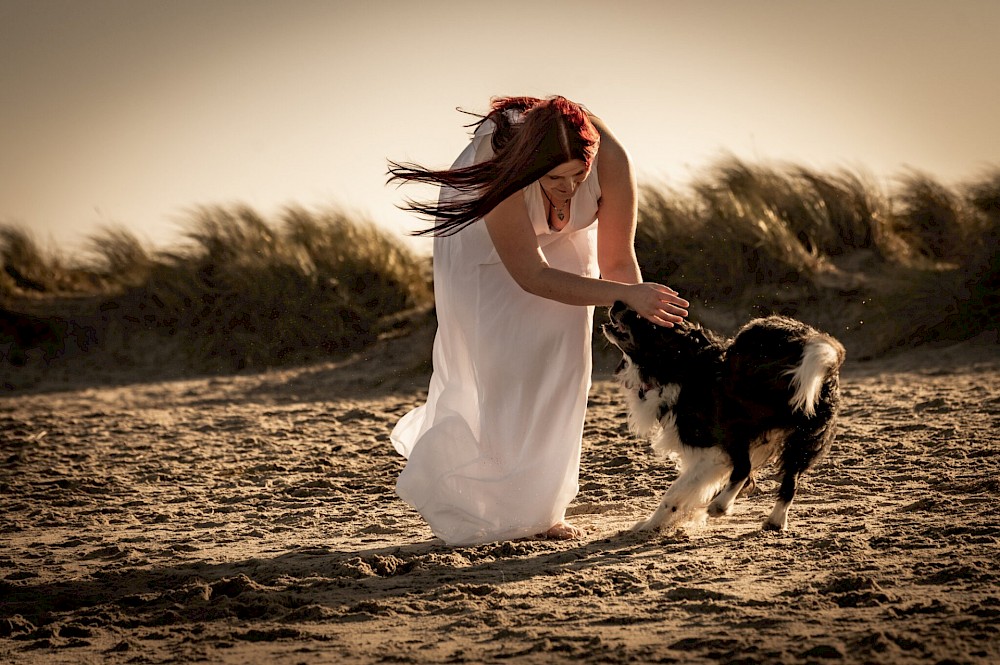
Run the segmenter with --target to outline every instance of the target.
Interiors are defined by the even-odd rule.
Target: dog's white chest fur
[[[630,431],[639,436],[651,435],[656,428],[669,428],[661,419],[664,409],[668,410],[675,406],[679,398],[681,387],[675,383],[664,386],[649,386],[645,385],[637,368],[631,360],[626,357],[624,367],[619,373],[617,378],[624,389]],[[673,423],[673,415],[669,414],[664,420]],[[676,437],[676,427],[672,436]]]

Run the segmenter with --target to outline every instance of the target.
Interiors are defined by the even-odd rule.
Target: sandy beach
[[[588,535],[580,541],[523,540],[470,547],[446,547],[393,492],[402,463],[387,439],[395,420],[422,400],[428,375],[430,327],[386,341],[347,361],[230,376],[151,381],[140,371],[61,377],[0,399],[0,661],[15,663],[804,663],[1000,663],[1000,349],[994,332],[948,347],[921,347],[868,362],[848,362],[843,372],[844,408],[832,454],[805,478],[784,533],[762,532],[759,526],[773,504],[774,481],[760,478],[761,494],[738,500],[734,514],[676,534],[631,534],[626,529],[649,512],[675,471],[628,431],[608,356],[598,358],[585,432],[580,491],[568,514]]]

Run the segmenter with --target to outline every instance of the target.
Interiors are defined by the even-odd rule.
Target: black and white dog
[[[839,370],[846,353],[839,341],[799,321],[779,316],[753,319],[730,340],[687,321],[670,328],[656,326],[619,301],[609,311],[610,322],[603,325],[604,336],[624,354],[616,373],[627,404],[630,429],[638,435],[653,435],[653,448],[675,461],[680,474],[664,495],[658,508],[649,518],[635,525],[634,531],[673,526],[727,513],[754,470],[777,460],[782,478],[773,510],[762,528],[783,531],[800,476],[827,452],[831,444],[840,403]]]

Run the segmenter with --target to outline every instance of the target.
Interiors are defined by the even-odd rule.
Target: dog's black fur
[[[616,373],[629,407],[629,424],[636,434],[655,433],[654,447],[672,457],[682,471],[650,518],[636,525],[636,529],[653,529],[704,517],[726,514],[756,469],[774,460],[779,462],[781,481],[774,509],[763,525],[765,529],[784,530],[800,476],[808,470],[830,449],[840,404],[839,370],[846,353],[838,340],[794,319],[778,316],[753,319],[730,340],[687,321],[670,328],[653,325],[620,302],[609,310],[610,321],[602,326],[605,335],[624,355]]]

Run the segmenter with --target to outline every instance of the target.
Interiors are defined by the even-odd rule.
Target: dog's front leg
[[[658,507],[647,519],[638,522],[630,529],[634,532],[655,530],[660,528],[669,520],[671,516],[676,514],[677,510],[677,505],[669,505],[666,495]]]
[[[672,526],[685,522],[703,521],[706,516],[706,506],[725,481],[731,468],[724,453],[716,448],[685,448],[681,464],[682,472],[664,494],[658,507],[647,519],[639,522],[633,527],[632,531],[644,531]]]
[[[664,493],[656,510],[646,519],[639,522],[633,527],[632,531],[645,531],[658,529],[664,526],[672,525],[681,521],[685,518],[685,513],[689,512],[689,498],[691,491],[693,474],[689,471],[684,471]]]

